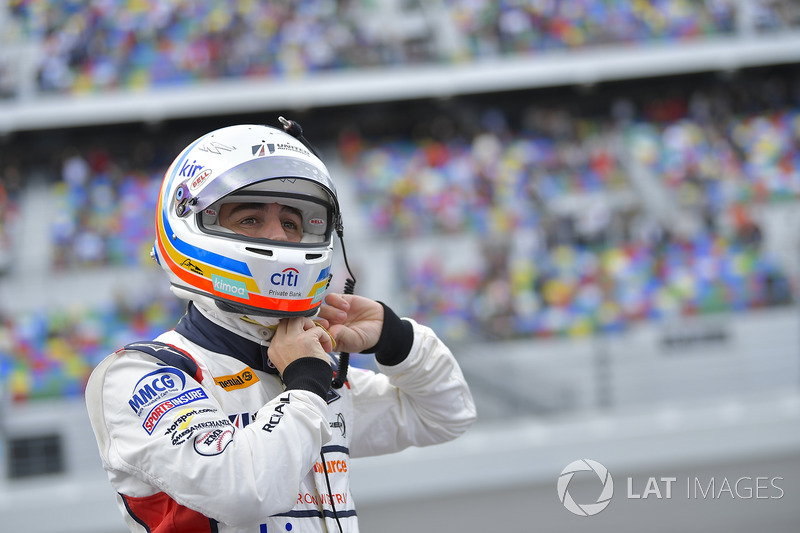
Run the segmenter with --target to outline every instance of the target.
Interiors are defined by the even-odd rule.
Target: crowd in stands
[[[465,0],[446,0],[447,8],[460,33],[466,36],[466,48],[464,52],[467,59],[503,54],[536,53],[549,50],[624,43],[639,43],[662,40],[679,40],[704,36],[732,33],[736,28],[737,6],[735,2],[719,1],[657,0],[642,2],[633,2],[601,0],[580,0],[569,2],[513,2],[490,3]]]
[[[109,353],[134,340],[148,340],[173,327],[183,312],[184,303],[167,294],[153,296],[148,299],[138,298],[135,304],[121,295],[102,308],[90,308],[79,305],[66,309],[46,308],[12,315],[0,313],[0,372],[6,395],[14,401],[55,397],[82,396],[90,371]]]
[[[789,279],[778,263],[749,242],[732,237],[703,233],[691,239],[677,239],[665,232],[657,242],[631,240],[591,247],[572,241],[549,247],[536,237],[518,233],[501,242],[486,243],[482,263],[464,265],[459,271],[449,270],[438,253],[416,258],[403,265],[400,291],[410,298],[414,317],[427,323],[452,340],[560,337],[583,337],[594,334],[620,332],[638,322],[727,311],[733,312],[791,303],[793,289]]]
[[[716,216],[735,203],[777,201],[783,199],[796,200],[800,194],[800,149],[798,142],[800,127],[800,108],[785,108],[762,113],[733,117],[721,128],[717,122],[710,123],[690,117],[681,118],[667,123],[636,124],[628,136],[634,145],[633,152],[640,161],[672,190],[680,202],[710,210]]]
[[[231,2],[220,0],[162,2],[155,0],[129,2],[47,1],[12,1],[12,14],[20,27],[25,28],[29,39],[42,43],[43,52],[39,72],[39,86],[43,91],[80,92],[118,88],[135,88],[170,85],[225,78],[294,76],[313,71],[414,62],[414,56],[405,50],[403,36],[380,28],[380,3],[321,0],[305,0],[294,2]]]
[[[52,189],[54,217],[51,228],[53,251],[53,267],[57,269],[111,265],[137,265],[148,257],[154,239],[153,220],[163,170],[121,168],[113,164],[110,156],[95,149],[85,157],[77,152],[68,155],[63,162],[62,177]]]
[[[10,0],[7,33],[27,42],[39,43],[38,88],[45,92],[80,93],[120,88],[133,89],[165,86],[217,79],[291,77],[319,71],[438,62],[460,62],[512,54],[526,54],[597,45],[679,40],[735,32],[741,3],[737,0],[648,0],[644,1],[602,0],[476,2],[471,0],[448,0],[434,4],[406,2],[402,10],[391,10],[395,3],[358,0],[305,0],[293,2],[267,2],[210,0],[165,2],[154,0],[111,2],[92,0]],[[754,31],[768,31],[800,24],[800,11],[791,0],[747,0]]]
[[[754,205],[800,198],[800,87],[795,80],[778,92],[769,90],[774,81],[754,84],[762,98],[744,98],[738,103],[698,91],[689,99],[646,106],[638,118],[620,112],[613,122],[578,119],[551,110],[535,112],[521,132],[485,131],[466,140],[386,143],[362,147],[355,166],[361,200],[373,226],[386,235],[411,239],[432,233],[472,232],[487,246],[480,261],[450,268],[437,250],[429,255],[405,254],[398,292],[409,296],[412,315],[455,339],[585,335],[623,329],[638,321],[727,310],[732,311],[790,303],[797,281],[761,248],[761,230],[750,211]],[[636,206],[559,212],[551,208],[561,199],[596,191],[609,195],[631,188],[619,157],[633,157],[676,196],[677,205],[693,207],[705,224],[693,235],[681,235]],[[596,208],[613,202],[593,201]],[[623,141],[618,151],[612,139]]]
[[[405,249],[429,238],[467,237],[479,251],[477,261],[463,261],[454,269],[440,252],[400,254],[395,291],[406,298],[403,313],[428,323],[453,342],[483,339],[574,337],[620,331],[642,321],[722,311],[733,312],[792,302],[796,280],[761,248],[760,229],[750,214],[751,206],[790,199],[797,202],[800,191],[800,92],[789,78],[784,91],[774,92],[759,84],[750,89],[762,97],[726,101],[712,92],[696,91],[690,98],[646,101],[632,107],[615,103],[604,117],[590,117],[553,106],[514,107],[513,115],[498,108],[485,110],[477,128],[449,135],[379,141],[350,132],[340,137],[339,151],[352,176],[360,205],[376,239],[390,240]],[[154,203],[165,164],[163,154],[126,137],[123,144],[137,156],[126,162],[94,145],[59,154],[59,172],[53,181],[52,238],[54,269],[126,267],[149,261]],[[23,315],[0,317],[0,376],[8,377],[14,398],[77,394],[96,360],[127,342],[149,337],[173,325],[182,312],[181,303],[165,292],[133,303],[120,296],[103,309],[44,310]],[[692,199],[683,189],[688,179],[710,222],[694,235],[676,235],[641,204],[613,201],[632,192],[626,156],[637,160],[684,203]],[[733,233],[713,222],[729,215],[739,222]],[[588,197],[596,201],[563,207],[564,200]]]
[[[535,228],[540,224],[539,207],[570,195],[626,189],[628,184],[603,125],[575,119],[564,114],[535,110],[531,119],[546,129],[538,133],[516,135],[509,131],[484,131],[468,139],[408,141],[402,140],[364,148],[355,166],[359,194],[372,226],[381,233],[404,237],[427,235],[433,232],[472,232],[485,235],[522,228]],[[559,138],[557,132],[564,125],[576,134],[569,138]]]

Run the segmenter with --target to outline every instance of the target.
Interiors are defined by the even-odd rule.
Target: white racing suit
[[[475,408],[469,389],[452,354],[430,329],[407,319],[400,320],[387,308],[381,340],[375,348],[380,373],[352,368],[342,389],[329,389],[332,367],[319,359],[303,358],[290,364],[281,378],[267,358],[268,341],[257,342],[254,335],[236,334],[191,306],[176,328],[149,342],[133,343],[106,358],[93,372],[86,389],[87,407],[103,461],[126,523],[132,532],[287,532],[358,532],[356,511],[349,487],[350,458],[391,453],[410,447],[445,442],[463,433],[475,419]]]

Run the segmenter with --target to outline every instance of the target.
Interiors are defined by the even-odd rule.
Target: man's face
[[[302,226],[302,216],[298,209],[276,203],[234,203],[224,203],[220,208],[219,217],[220,225],[236,233],[249,237],[268,239],[277,241],[300,242],[303,235]]]

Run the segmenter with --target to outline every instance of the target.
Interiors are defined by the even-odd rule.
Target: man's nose
[[[261,238],[278,241],[288,241],[288,238],[282,224],[281,220],[277,217],[268,217],[262,229]]]

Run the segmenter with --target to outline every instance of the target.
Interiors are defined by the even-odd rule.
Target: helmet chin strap
[[[191,300],[195,306],[205,317],[228,330],[251,339],[256,342],[270,341],[275,328],[280,321],[280,317],[262,316],[257,316],[233,310],[229,311],[220,308],[212,298],[185,290],[179,287],[171,286],[173,293],[180,298]]]
[[[253,338],[259,341],[269,341],[274,334],[275,328],[281,319],[277,317],[259,316],[228,311],[221,309],[214,301],[212,305],[197,304],[200,311],[209,318],[213,320],[227,329],[241,335],[245,335]]]

